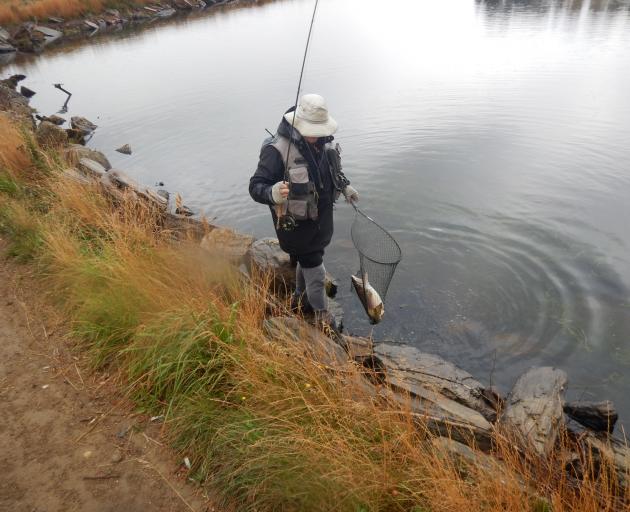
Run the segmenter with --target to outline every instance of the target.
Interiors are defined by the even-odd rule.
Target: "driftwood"
[[[563,420],[562,398],[567,384],[567,377],[564,371],[549,367],[531,368],[518,379],[512,390],[508,399],[506,408],[501,418],[501,423],[513,433],[524,446],[531,446],[541,456],[548,455],[554,444]]]
[[[583,425],[597,432],[603,432],[612,433],[616,424],[618,417],[614,404],[610,401],[606,400],[601,402],[572,402],[564,404],[564,412],[573,419]]]
[[[429,390],[476,411],[489,421],[494,421],[496,417],[496,410],[487,402],[484,386],[471,375],[453,364],[436,355],[424,353],[410,346],[403,346],[384,344],[378,344],[375,348],[375,354],[387,370],[387,378],[391,384],[413,395],[422,396]]]

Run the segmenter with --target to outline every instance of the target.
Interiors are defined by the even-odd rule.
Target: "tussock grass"
[[[124,196],[114,204],[95,187],[70,182],[59,173],[64,164],[54,155],[42,152],[26,139],[17,160],[9,153],[0,176],[0,229],[13,240],[15,256],[28,254],[38,264],[52,300],[70,317],[80,344],[90,355],[94,366],[119,372],[121,381],[142,411],[165,415],[165,433],[175,447],[192,460],[191,478],[216,490],[223,501],[239,510],[338,511],[524,511],[591,512],[622,509],[629,496],[620,496],[610,468],[596,468],[587,455],[580,455],[583,474],[570,481],[566,475],[567,450],[559,449],[548,462],[519,454],[510,441],[497,432],[495,457],[474,465],[449,455],[410,411],[386,403],[366,385],[360,370],[351,364],[335,372],[311,360],[287,340],[270,341],[262,331],[267,287],[264,279],[246,282],[231,265],[187,242],[172,245],[170,235],[161,228],[157,212]]]
[[[48,16],[55,16],[70,19],[79,17],[90,13],[95,14],[103,11],[108,8],[123,8],[154,3],[148,0],[0,0],[0,24],[12,25],[23,21],[36,20],[45,22]]]

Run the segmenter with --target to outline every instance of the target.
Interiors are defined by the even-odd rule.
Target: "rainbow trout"
[[[377,291],[372,287],[368,281],[367,273],[365,273],[362,279],[356,276],[352,275],[351,278],[353,286],[365,310],[369,317],[372,324],[376,324],[380,322],[384,315],[384,306],[381,298]]]

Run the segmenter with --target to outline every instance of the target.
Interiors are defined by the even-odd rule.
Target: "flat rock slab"
[[[96,178],[99,178],[108,171],[104,168],[101,164],[94,160],[85,157],[79,159],[78,166],[79,169],[87,174],[92,176]]]
[[[245,257],[250,246],[255,242],[252,236],[241,234],[227,228],[216,227],[211,231],[205,235],[200,244],[203,249],[213,254],[224,257],[233,262],[240,263]]]
[[[501,423],[516,435],[525,447],[531,447],[541,456],[547,456],[553,447],[560,427],[563,422],[563,398],[567,383],[567,376],[564,371],[550,367],[538,367],[530,369],[519,378],[513,388],[507,401],[505,410],[501,418]]]
[[[375,345],[374,353],[382,362],[386,370],[388,380],[400,388],[414,395],[422,396],[426,390],[430,390],[478,412],[487,420],[492,421],[496,420],[496,411],[484,397],[484,386],[469,373],[439,356],[422,352],[411,346],[403,345],[393,345],[384,343]]]
[[[603,432],[612,433],[618,418],[618,414],[614,405],[611,401],[605,401],[597,402],[583,401],[566,403],[564,406],[564,412],[581,424],[597,432]]]

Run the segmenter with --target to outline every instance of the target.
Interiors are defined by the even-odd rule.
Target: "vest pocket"
[[[292,196],[306,196],[309,192],[309,178],[308,171],[307,167],[297,167],[289,170],[289,177],[291,193]]]
[[[307,220],[309,217],[309,209],[307,200],[293,200],[289,199],[288,202],[288,212],[292,215],[295,220]]]

